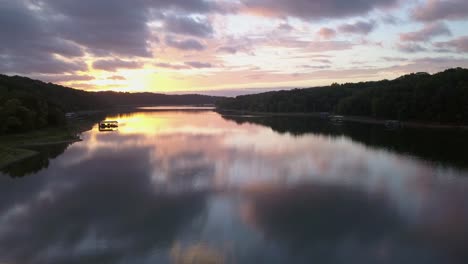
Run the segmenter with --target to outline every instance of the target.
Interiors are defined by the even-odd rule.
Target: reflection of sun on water
[[[167,126],[168,119],[154,115],[148,115],[144,113],[137,113],[139,114],[125,115],[115,116],[111,116],[106,119],[110,120],[114,120],[119,122],[119,133],[126,134],[136,134],[134,133],[143,134],[154,134],[154,132]]]
[[[214,114],[205,114],[202,119],[199,114],[189,114],[180,112],[164,111],[159,111],[155,112],[151,112],[131,114],[116,115],[107,117],[106,120],[119,121],[119,133],[124,134],[138,134],[152,137],[158,135],[171,135],[171,136],[183,134],[188,135],[212,135],[224,133],[226,128],[214,126],[212,121],[217,121],[222,118]]]

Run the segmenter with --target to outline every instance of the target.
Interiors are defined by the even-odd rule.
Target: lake
[[[139,112],[108,115],[107,119],[119,121],[119,130],[110,132],[100,132],[97,126],[81,135],[82,142],[37,148],[42,154],[6,168],[0,175],[0,264],[106,263],[391,263],[468,263],[468,133],[460,131],[406,130],[391,131],[379,126],[356,124],[336,124],[305,117],[222,116],[208,109],[146,109]]]

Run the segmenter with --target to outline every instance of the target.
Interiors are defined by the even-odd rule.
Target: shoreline
[[[0,136],[0,170],[10,165],[32,157],[39,154],[39,152],[31,148],[43,146],[48,146],[67,143],[71,144],[82,141],[80,134],[91,129],[95,123],[91,118],[87,118],[80,120],[74,120],[74,123],[69,123],[65,126],[62,127],[48,128],[38,130],[20,134],[6,135]]]
[[[81,139],[72,138],[68,140],[52,141],[40,141],[33,143],[21,145],[17,145],[5,146],[0,145],[0,170],[10,165],[35,156],[41,154],[37,151],[29,148],[33,147],[50,146],[54,145],[67,143],[71,144],[82,141]]]
[[[328,121],[328,118],[324,119],[321,113],[314,112],[310,113],[302,112],[259,112],[243,110],[219,109],[214,109],[214,111],[222,115],[230,116],[225,113],[232,113],[245,116],[252,117],[311,117],[320,118]],[[416,128],[439,129],[453,129],[468,130],[468,125],[451,124],[437,123],[433,123],[417,121],[401,121],[400,123],[402,128]],[[382,119],[378,119],[370,117],[360,116],[343,116],[343,121],[346,122],[360,123],[364,124],[385,125],[386,120]]]

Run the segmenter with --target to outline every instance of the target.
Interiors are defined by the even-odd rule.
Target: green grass
[[[38,152],[28,149],[28,146],[51,144],[68,141],[78,140],[79,139],[68,127],[62,127],[58,128],[49,128],[26,133],[1,136],[0,139],[0,169],[12,163],[19,161],[37,154]]]
[[[38,153],[32,150],[15,148],[8,148],[0,146],[0,168],[2,168],[14,162],[33,156],[37,154]]]
[[[94,122],[90,120],[81,120],[67,126],[52,128],[48,128],[25,133],[0,136],[0,169],[12,163],[19,161],[37,154],[37,152],[28,148],[32,146],[45,145],[75,141],[79,140],[79,134],[84,131],[91,129]]]
[[[83,119],[69,121],[66,126],[42,129],[25,133],[0,136],[0,169],[10,164],[38,154],[37,152],[28,148],[41,145],[51,145],[60,143],[76,141],[80,140],[79,135],[83,132],[92,129],[94,124],[103,118],[102,115],[90,116]]]
[[[66,127],[59,128],[53,128],[43,129],[26,133],[10,135],[2,136],[0,138],[0,146],[9,147],[34,145],[48,143],[58,142],[70,140],[77,139],[75,135]]]

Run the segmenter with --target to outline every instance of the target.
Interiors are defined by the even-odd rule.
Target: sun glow
[[[123,92],[159,92],[164,93],[183,90],[191,87],[189,82],[184,78],[179,75],[177,76],[169,72],[160,72],[155,69],[141,69],[137,70],[120,71],[110,74],[103,74],[99,72],[94,72],[95,80],[90,82],[90,85],[95,86],[95,91],[113,90]]]

